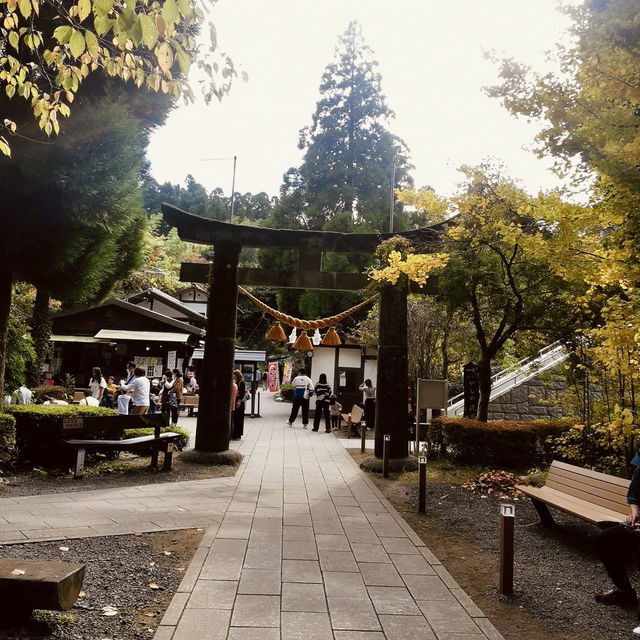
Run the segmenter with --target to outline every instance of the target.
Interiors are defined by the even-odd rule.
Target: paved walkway
[[[8,499],[0,499],[0,542],[6,543],[155,531],[198,526],[208,529],[155,636],[155,640],[464,640],[503,639],[493,626],[350,457],[342,441],[329,434],[302,429],[299,420],[291,429],[284,424],[288,408],[264,393],[260,419],[245,420],[246,437],[237,448],[246,456],[235,477]]]

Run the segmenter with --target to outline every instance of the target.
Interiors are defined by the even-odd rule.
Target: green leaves
[[[99,52],[99,44],[96,35],[90,31],[85,32],[86,47],[87,51],[91,54],[92,57],[97,57]]]
[[[162,11],[162,16],[165,21],[168,25],[172,27],[177,21],[179,17],[179,9],[177,3],[173,0],[166,0],[163,6]]]
[[[92,72],[100,69],[110,76],[174,96],[194,97],[186,79],[191,65],[201,54],[195,35],[199,26],[205,22],[204,13],[195,7],[196,0],[74,0],[67,3],[51,2],[47,0],[0,0],[3,12],[0,19],[5,46],[0,53],[0,91],[9,98],[17,96],[29,102],[34,118],[45,133],[56,133],[59,128],[57,117],[69,115],[69,105],[83,80]],[[227,92],[236,72],[229,58],[216,54],[216,62],[202,64],[208,77],[204,84],[204,93],[220,97]],[[47,14],[39,15],[40,3],[47,1]],[[214,39],[208,55],[213,53],[217,45]],[[3,145],[0,153],[6,153]]]
[[[91,0],[78,0],[78,17],[81,23],[87,18],[91,12]]]
[[[143,43],[149,50],[153,50],[157,42],[159,35],[158,29],[154,21],[146,14],[141,14],[139,17],[139,21],[141,32],[141,39]]]
[[[73,30],[69,41],[70,50],[72,55],[76,58],[80,57],[85,50],[85,39],[81,32]]]
[[[64,44],[68,43],[73,33],[73,28],[69,26],[59,26],[54,31],[53,36],[60,44]]]
[[[30,0],[18,0],[18,7],[20,12],[24,18],[28,18],[31,14],[32,10],[32,6]]]

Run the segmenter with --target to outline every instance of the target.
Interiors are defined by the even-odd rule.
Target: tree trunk
[[[27,386],[32,387],[40,385],[40,373],[45,362],[50,357],[51,351],[51,317],[49,309],[50,295],[50,291],[38,287],[34,304],[32,320],[32,328],[31,333],[33,340],[36,357],[36,360],[32,369],[27,371]]]
[[[8,333],[9,321],[11,306],[13,273],[9,263],[3,260],[0,264],[0,407],[4,401],[4,387],[5,371],[7,355]]]
[[[199,407],[196,430],[195,447],[197,451],[215,453],[228,450],[230,437],[230,409],[232,378],[235,350],[235,339],[237,304],[237,269],[241,245],[229,242],[216,242],[214,246],[214,258],[209,281],[209,298],[207,306],[207,331],[199,399]]]
[[[477,417],[478,421],[487,422],[488,418],[488,408],[490,399],[491,387],[491,359],[488,357],[483,357],[478,364],[479,397]]]
[[[408,365],[407,342],[407,290],[406,277],[402,276],[396,285],[385,284],[382,288],[380,299],[379,328],[379,340],[375,427],[375,456],[381,459],[383,452],[384,435],[390,435],[390,458],[405,458],[408,454]]]
[[[445,324],[441,345],[442,369],[441,379],[446,380],[448,379],[449,360],[448,353],[449,324],[448,321]]]

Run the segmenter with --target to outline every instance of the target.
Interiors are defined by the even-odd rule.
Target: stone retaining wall
[[[531,421],[541,419],[555,418],[566,414],[567,410],[561,405],[561,397],[566,388],[565,378],[558,372],[551,372],[547,371],[525,382],[490,402],[488,416],[489,420],[518,420]]]

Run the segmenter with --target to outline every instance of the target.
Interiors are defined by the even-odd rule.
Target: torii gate
[[[181,267],[181,280],[208,284],[207,324],[195,446],[196,454],[224,456],[229,448],[230,434],[229,430],[232,368],[234,363],[238,285],[342,291],[360,290],[367,286],[368,278],[363,274],[328,272],[321,271],[323,251],[372,254],[381,242],[394,236],[400,236],[408,240],[420,251],[431,251],[439,239],[436,229],[423,228],[401,233],[363,234],[250,227],[222,222],[188,213],[170,204],[162,204],[165,221],[176,228],[182,241],[214,246],[213,264],[183,263]],[[391,435],[390,459],[406,458],[408,453],[407,423],[408,419],[407,384],[408,375],[406,291],[388,284],[381,287],[379,324],[378,369],[375,432],[375,456],[381,459],[384,435]],[[238,268],[239,255],[242,247],[298,249],[298,271]]]

